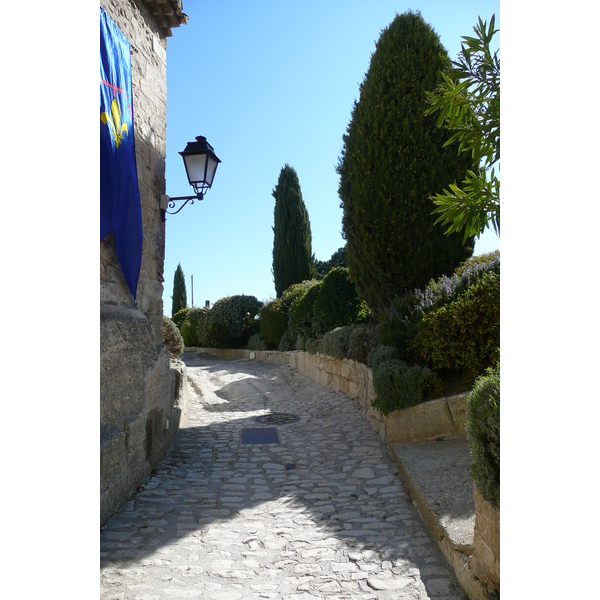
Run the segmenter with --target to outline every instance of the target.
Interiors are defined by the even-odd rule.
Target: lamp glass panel
[[[206,174],[206,182],[209,186],[212,186],[213,181],[215,173],[218,163],[213,157],[209,156],[208,159],[208,164]]]
[[[184,157],[188,176],[190,184],[204,181],[206,162],[207,157],[205,153],[200,155],[188,155]]]

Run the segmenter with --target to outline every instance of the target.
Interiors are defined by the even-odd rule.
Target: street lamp
[[[197,194],[193,196],[181,196],[172,198],[165,194],[161,195],[161,202],[160,207],[163,212],[163,220],[165,220],[165,213],[172,214],[176,214],[189,202],[193,203],[196,199],[200,201],[203,199],[205,191],[211,188],[218,165],[221,161],[214,152],[214,148],[209,144],[204,136],[197,136],[195,142],[188,142],[185,149],[179,153],[183,158],[189,183]],[[172,212],[168,211],[167,207],[171,209],[175,208],[176,201],[185,201],[176,211]]]

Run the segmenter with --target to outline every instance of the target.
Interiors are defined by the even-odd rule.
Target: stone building
[[[165,193],[166,125],[166,55],[167,39],[174,29],[188,22],[180,0],[100,0],[101,7],[131,43],[131,75],[136,158],[143,230],[142,259],[135,303],[125,280],[117,254],[114,234],[110,233],[100,244],[100,276],[101,374],[100,397],[101,435],[101,477],[100,518],[102,524],[150,477],[153,469],[164,455],[179,426],[186,420],[186,399],[182,392],[186,369],[171,362],[162,338],[165,226],[160,209],[161,194]]]

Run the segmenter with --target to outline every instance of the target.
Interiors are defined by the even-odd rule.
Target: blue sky
[[[311,223],[313,251],[318,259],[327,260],[344,242],[341,235],[342,212],[337,191],[339,178],[335,170],[353,104],[381,32],[398,15],[409,9],[420,10],[425,20],[434,27],[452,60],[459,54],[461,36],[470,35],[479,15],[486,21],[494,14],[500,27],[499,1],[425,1],[411,2],[378,0],[368,3],[351,0],[305,1],[205,2],[186,0],[183,9],[189,16],[188,24],[175,30],[167,45],[167,192],[171,197],[191,194],[179,152],[198,135],[205,135],[222,162],[203,202],[186,206],[179,214],[167,217],[164,295],[164,312],[170,317],[174,271],[180,262],[186,278],[188,305],[192,302],[191,275],[194,279],[193,294],[195,307],[233,294],[250,294],[263,301],[275,296],[272,272],[273,216],[274,200],[271,193],[286,162],[296,169]],[[477,242],[475,254],[499,248],[499,238],[491,231]]]

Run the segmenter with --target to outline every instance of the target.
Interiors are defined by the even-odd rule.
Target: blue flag
[[[100,8],[100,215],[101,241],[113,230],[115,236],[117,253],[126,281],[135,301],[141,263],[143,238],[140,199],[137,175],[134,138],[131,83],[131,54],[130,43],[106,13]]]

